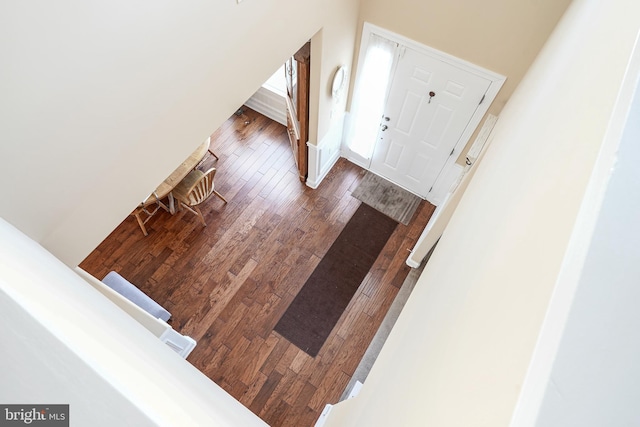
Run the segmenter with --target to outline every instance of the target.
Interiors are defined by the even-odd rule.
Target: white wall
[[[637,143],[640,137],[640,94],[638,87],[640,72],[640,50],[637,45],[625,81],[626,90],[621,94],[589,186],[549,308],[512,424],[516,426],[566,426],[637,425],[640,421],[640,414],[636,402],[640,372],[636,362],[640,354],[640,347],[635,339],[640,323],[637,307],[640,251],[636,244],[640,236],[637,219],[640,212],[640,200],[636,195],[640,189],[640,177],[635,161],[640,149]]]
[[[311,104],[311,141],[314,145],[328,131],[332,104],[326,89],[334,66],[350,62],[355,41],[358,0],[316,0],[300,2],[294,0],[196,1],[182,2],[159,0],[92,2],[32,0],[27,2],[11,0],[0,3],[0,93],[0,179],[4,185],[0,215],[73,267],[104,239],[189,153],[243,104],[291,54],[313,37]]]
[[[334,406],[325,426],[493,426],[508,426],[518,399],[580,209],[598,153],[605,139],[640,25],[640,4],[630,0],[575,0],[502,112],[493,133],[493,139],[470,184],[357,398]]]
[[[71,425],[86,426],[234,426],[262,426],[266,424],[76,274],[40,246],[0,219],[0,358],[0,401],[7,404],[18,403],[70,404]]]
[[[640,328],[640,311],[637,306],[640,299],[640,249],[637,244],[640,240],[640,178],[637,163],[640,153],[640,93],[636,92],[636,97],[618,153],[617,158],[596,225],[565,329],[550,376],[536,425],[545,427],[574,425],[584,427],[640,425],[640,408],[637,401],[640,391],[640,343],[637,339]]]

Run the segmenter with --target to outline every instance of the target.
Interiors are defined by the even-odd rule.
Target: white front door
[[[426,199],[426,197],[477,109],[491,84],[491,80],[407,47],[401,47],[402,51],[392,80],[377,142],[372,155],[370,170]]]

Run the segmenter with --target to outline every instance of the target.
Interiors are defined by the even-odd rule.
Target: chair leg
[[[144,236],[148,236],[148,233],[144,224],[144,223],[140,217],[140,214],[137,210],[134,214],[135,218],[136,218],[139,225],[144,235]]]
[[[228,203],[226,199],[219,193],[215,190],[213,190],[213,193],[226,203]]]
[[[205,221],[202,213],[198,207],[197,206],[193,206],[193,207],[197,213],[198,216],[204,227],[205,226],[206,228],[206,224],[207,225]]]
[[[210,149],[208,149],[208,152],[216,158],[216,160],[219,160],[219,157]]]
[[[190,206],[186,204],[182,203],[181,202],[182,207],[183,207],[198,217],[204,226],[206,226],[207,225],[202,214],[200,210],[197,206]]]

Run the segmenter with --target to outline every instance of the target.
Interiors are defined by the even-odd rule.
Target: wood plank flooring
[[[81,267],[99,279],[109,271],[116,270],[169,310],[173,316],[171,322],[174,329],[197,340],[197,346],[187,360],[272,426],[312,426],[327,403],[337,403],[409,270],[404,261],[435,208],[423,200],[409,226],[399,225],[318,355],[312,358],[271,330],[360,204],[351,194],[365,174],[361,168],[341,159],[317,189],[313,190],[300,183],[284,127],[246,108],[243,113],[232,117],[212,135],[212,146],[220,161],[210,156],[202,167],[215,166],[218,170],[215,180],[216,188],[230,203],[226,204],[212,196],[201,208],[208,224],[204,228],[193,214],[184,210],[173,216],[163,211],[146,223],[150,234],[145,238],[133,217],[128,217],[81,263]]]

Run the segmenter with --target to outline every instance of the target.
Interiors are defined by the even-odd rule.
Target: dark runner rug
[[[275,326],[274,330],[312,357],[316,356],[396,227],[398,223],[384,214],[363,203],[357,210]]]

